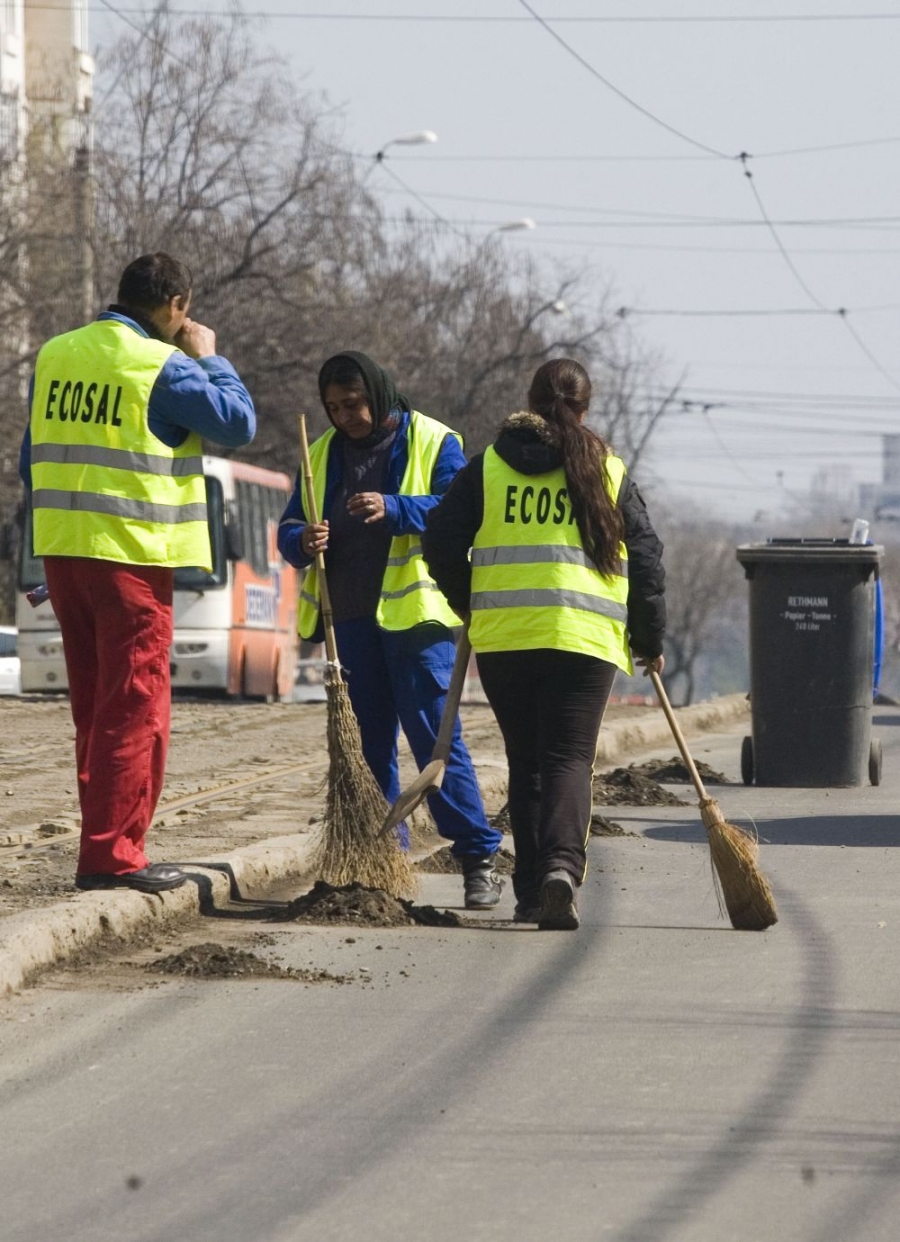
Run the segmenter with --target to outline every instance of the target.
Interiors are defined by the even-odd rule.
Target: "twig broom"
[[[320,551],[315,559],[320,595],[326,652],[327,742],[329,761],[325,814],[321,837],[313,862],[318,872],[328,882],[338,886],[356,882],[368,887],[381,889],[396,897],[413,894],[417,883],[406,853],[400,849],[396,837],[384,838],[379,831],[390,808],[363,755],[359,729],[337,653],[332,610],[325,573],[324,556]],[[300,437],[307,512],[311,523],[319,523],[304,415],[300,414]]]
[[[708,834],[713,869],[721,908],[723,903],[733,927],[739,930],[763,930],[777,922],[777,912],[769,884],[757,865],[758,842],[742,829],[726,821],[716,801],[708,796],[659,676],[652,668],[649,675],[699,798],[701,818]]]

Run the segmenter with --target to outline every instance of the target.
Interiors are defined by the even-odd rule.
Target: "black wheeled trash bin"
[[[736,555],[749,581],[751,714],[752,737],[745,738],[741,758],[743,780],[765,786],[821,787],[862,785],[867,778],[878,785],[881,767],[880,744],[871,740],[876,583],[884,548],[873,545],[852,545],[846,540],[796,538],[738,546]]]

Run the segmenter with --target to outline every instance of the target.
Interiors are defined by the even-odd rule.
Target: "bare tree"
[[[722,627],[740,635],[741,646],[745,645],[746,623],[746,594],[743,584],[743,574],[736,560],[735,549],[739,540],[734,530],[712,521],[697,510],[686,512],[683,508],[676,514],[671,510],[656,516],[657,528],[665,543],[667,626],[665,646],[666,662],[663,680],[667,690],[676,701],[686,704],[693,702],[696,692],[698,667],[702,657],[709,653]]]
[[[504,417],[524,404],[532,373],[548,357],[567,355],[583,360],[593,376],[597,426],[634,466],[669,404],[649,397],[656,364],[608,307],[607,284],[592,272],[552,269],[502,246],[495,237],[479,241],[410,214],[398,226],[387,221],[352,160],[336,140],[324,104],[298,92],[278,58],[257,48],[250,25],[241,16],[182,18],[162,4],[111,48],[98,72],[92,168],[85,147],[63,165],[45,152],[34,154],[15,206],[8,190],[0,193],[0,327],[7,328],[0,349],[0,389],[9,446],[18,444],[25,421],[25,396],[36,343],[85,321],[83,289],[96,289],[95,308],[112,301],[119,272],[137,254],[164,248],[188,263],[195,275],[194,312],[216,328],[221,350],[234,362],[254,396],[259,416],[258,438],[241,455],[264,465],[295,468],[297,412],[304,409],[323,425],[315,375],[326,356],[347,348],[364,349],[389,368],[417,407],[444,419],[465,434],[469,451],[483,449]],[[0,475],[0,505],[19,495],[12,457]],[[70,257],[86,236],[93,262],[88,283]],[[28,332],[13,344],[12,326],[25,321]]]

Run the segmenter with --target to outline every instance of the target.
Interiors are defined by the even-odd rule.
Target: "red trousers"
[[[76,736],[76,763],[82,823],[78,874],[122,874],[148,865],[143,843],[162,789],[168,745],[171,707],[169,657],[173,629],[172,612],[173,570],[163,567],[127,565],[89,558],[45,557],[45,568],[51,601],[61,627]]]

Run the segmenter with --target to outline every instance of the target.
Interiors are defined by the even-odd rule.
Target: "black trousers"
[[[615,665],[580,653],[548,649],[477,654],[477,663],[481,682],[503,735],[509,768],[509,810],[516,855],[513,885],[517,900],[528,905],[537,900],[542,877],[550,870],[565,869],[577,885],[583,882],[586,868],[585,847],[590,828],[593,767],[599,730],[616,672]]]

